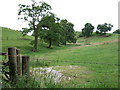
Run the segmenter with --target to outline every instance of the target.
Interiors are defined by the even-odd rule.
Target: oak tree
[[[42,28],[39,26],[39,22],[40,22],[42,17],[46,16],[46,15],[50,12],[48,11],[52,9],[50,5],[44,2],[38,2],[40,3],[33,1],[35,0],[31,0],[32,2],[32,4],[30,5],[19,4],[19,9],[18,14],[19,18],[17,19],[22,19],[27,22],[28,22],[28,24],[29,28],[23,28],[23,34],[25,35],[29,32],[33,31],[34,35],[33,33],[34,39],[34,46],[33,50],[36,51],[37,51],[37,47],[39,34],[39,30]]]
[[[42,27],[42,31],[39,33],[41,34],[40,37],[41,38],[46,42],[49,44],[47,48],[51,48],[52,44],[58,44],[60,40],[60,31],[61,29],[58,20],[59,22],[59,18],[58,18],[53,14],[49,15],[48,15],[42,18],[42,21],[41,19],[40,23]]]

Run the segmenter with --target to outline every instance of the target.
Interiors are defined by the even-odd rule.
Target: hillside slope
[[[2,39],[2,43],[1,46],[2,44],[1,48],[2,46],[2,51],[5,52],[6,52],[8,47],[16,47],[22,49],[23,48],[24,49],[30,46],[30,44],[29,44],[33,38],[32,36],[27,36],[27,34],[24,38],[21,32],[14,30],[8,28],[0,27],[0,29],[2,33],[2,35],[0,37],[1,41]]]
[[[3,34],[2,35],[2,46],[3,52],[7,52],[7,48],[10,47],[16,47],[20,49],[22,55],[29,55],[30,57],[30,68],[32,71],[32,68],[37,68],[43,66],[48,66],[46,67],[52,66],[53,68],[57,67],[56,70],[61,70],[62,73],[67,76],[71,78],[71,80],[67,80],[60,83],[62,84],[60,88],[62,87],[65,88],[99,88],[117,88],[118,86],[118,35],[116,34],[111,35],[113,36],[107,37],[94,36],[86,39],[87,38],[79,38],[77,42],[77,44],[71,44],[64,46],[61,45],[60,47],[55,46],[51,49],[46,48],[46,45],[38,45],[38,52],[33,52],[31,51],[32,45],[30,45],[30,43],[33,37],[29,36],[26,36],[27,39],[20,39],[23,38],[21,33],[17,31],[12,30],[3,28],[2,30]],[[71,66],[74,68],[70,68]],[[73,67],[78,67],[76,68]],[[63,71],[66,70],[65,72]],[[78,69],[79,67],[79,71]]]
[[[2,51],[0,48],[1,51],[6,52],[8,47],[16,47],[21,49],[23,53],[24,52],[31,52],[32,45],[31,47],[30,43],[32,39],[33,41],[33,37],[31,36],[27,36],[23,37],[22,33],[18,31],[14,30],[8,28],[0,27],[0,31],[2,32],[2,35],[0,35],[0,40],[2,40],[2,45],[1,43],[0,47],[2,47]],[[93,36],[89,38],[84,38],[82,37],[78,38],[77,43],[79,45],[81,44],[82,45],[96,43],[101,43],[107,41],[117,40],[118,38],[118,34],[112,34],[112,36],[108,37]],[[47,52],[50,50],[45,48],[47,46],[43,45],[38,45],[38,50],[39,48],[40,52]],[[63,49],[69,47],[69,45],[65,47],[62,46]],[[54,45],[54,49],[56,49],[60,47],[55,47]]]

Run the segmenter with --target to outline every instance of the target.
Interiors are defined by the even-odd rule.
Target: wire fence
[[[99,62],[91,62],[77,61],[72,60],[74,61],[70,61],[60,60],[58,56],[58,58],[54,60],[47,58],[42,58],[34,56],[32,56],[31,58],[31,62],[32,60],[35,61],[41,61],[42,63],[42,61],[46,62],[55,63],[73,63],[77,64],[75,63],[82,64],[90,64],[99,65],[103,65],[116,66],[120,66],[120,64],[114,63],[115,64],[111,63],[107,62],[109,63]]]

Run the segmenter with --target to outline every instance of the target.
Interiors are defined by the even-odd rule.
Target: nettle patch
[[[46,79],[48,83],[48,80],[51,84],[51,82],[56,84],[57,83],[65,84],[66,82],[66,84],[70,82],[75,82],[83,84],[84,83],[89,82],[92,75],[91,76],[92,71],[88,70],[88,69],[87,67],[79,66],[69,65],[71,66],[58,66],[46,67],[42,68],[42,67],[33,68],[30,70],[31,74],[31,75],[35,76],[35,78],[38,82],[39,80],[42,81],[40,80],[45,81]]]

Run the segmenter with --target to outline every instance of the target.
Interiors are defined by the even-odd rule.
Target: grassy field
[[[2,36],[0,38],[2,41],[2,45],[1,43],[2,47],[1,45],[2,49],[2,51],[6,52],[8,47],[16,47],[21,49],[24,50],[30,47],[31,47],[30,44],[30,43],[33,38],[34,37],[28,36],[23,37],[22,33],[18,31],[13,30],[6,28],[4,28],[0,27],[0,30],[2,30]]]
[[[50,87],[69,88],[117,88],[118,86],[118,42],[114,40],[116,40],[118,39],[118,35],[116,34],[111,35],[113,36],[107,37],[95,36],[85,39],[87,38],[79,38],[77,41],[78,45],[70,44],[66,46],[62,46],[62,45],[59,47],[55,46],[51,49],[46,48],[47,43],[39,43],[38,47],[39,51],[37,52],[31,52],[32,46],[33,45],[30,45],[31,40],[33,40],[33,37],[29,36],[26,36],[27,40],[20,39],[23,38],[21,33],[17,31],[10,30],[5,28],[2,28],[2,50],[3,52],[7,52],[7,48],[10,47],[16,47],[20,49],[21,49],[21,53],[24,55],[29,55],[31,59],[30,64],[30,69],[43,66],[52,67],[56,70],[61,71],[66,77],[70,77],[71,78],[70,80],[66,80],[57,84],[56,86],[52,86]],[[88,43],[90,44],[86,44],[86,42]],[[93,44],[96,43],[98,44]],[[72,65],[72,69],[71,67]]]
[[[114,40],[118,38],[118,35],[114,34],[113,33],[110,37],[106,37],[100,36],[95,35],[91,37],[86,39],[87,38],[82,37],[77,40],[78,43],[84,43],[86,40],[91,43],[98,43],[108,41]]]

